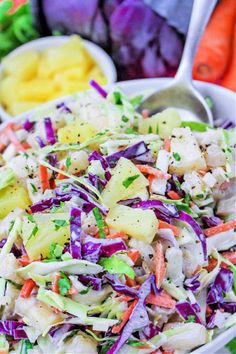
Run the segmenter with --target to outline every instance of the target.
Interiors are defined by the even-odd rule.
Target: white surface
[[[109,85],[115,82],[117,78],[117,74],[115,66],[112,60],[108,54],[100,47],[92,42],[87,40],[83,40],[85,47],[101,69],[105,76]],[[45,37],[31,41],[17,48],[10,53],[7,57],[12,57],[20,53],[30,50],[43,51],[51,47],[59,46],[66,42],[71,36],[52,36],[50,37]],[[0,104],[0,116],[4,121],[8,119],[12,119],[12,117],[5,111]],[[0,63],[0,80],[1,78],[3,66]]]
[[[209,95],[213,99],[214,105],[214,113],[217,119],[234,119],[236,112],[236,95],[231,91],[215,85],[201,82],[196,82],[196,86],[204,96]],[[164,86],[170,79],[140,79],[142,80],[137,80],[122,82],[116,84],[123,89],[125,93],[131,96],[145,92],[150,93]],[[222,354],[226,352],[223,346],[236,336],[236,325],[221,333],[211,342],[193,351],[192,354]],[[40,106],[40,107],[55,106],[56,103],[61,102],[69,102],[73,96],[68,96],[65,98],[61,98]],[[22,121],[29,117],[31,111],[32,113],[38,108],[36,108],[10,120],[17,122]],[[0,125],[0,132],[6,124],[6,121],[5,124]]]

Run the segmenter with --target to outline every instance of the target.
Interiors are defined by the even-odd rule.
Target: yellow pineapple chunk
[[[16,208],[26,209],[31,203],[30,199],[29,198],[27,190],[22,186],[18,184],[17,184],[13,186],[9,186],[1,190],[0,191],[0,219],[4,218],[6,216],[12,211]]]
[[[7,75],[12,75],[12,76],[22,80],[29,80],[36,76],[39,63],[40,59],[40,53],[32,50],[33,51],[27,51],[17,54],[13,56],[6,57],[3,61],[3,66],[4,74]]]
[[[77,121],[73,123],[65,126],[65,127],[59,129],[58,132],[58,141],[61,143],[81,143],[89,139],[95,135],[96,131],[94,127],[89,123],[81,120],[75,120]]]

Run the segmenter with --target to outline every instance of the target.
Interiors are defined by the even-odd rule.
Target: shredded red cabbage
[[[101,291],[102,287],[102,279],[96,277],[85,275],[81,275],[80,274],[79,279],[84,285],[88,286],[92,286],[92,289],[96,291]]]
[[[56,105],[57,110],[58,109],[60,109],[61,112],[68,113],[72,113],[71,109],[67,106],[66,105],[64,102],[62,102]]]
[[[106,161],[108,162],[111,167],[114,167],[120,158],[123,157],[129,159],[136,159],[141,156],[148,152],[148,149],[144,141],[141,141],[123,150],[117,152],[111,155],[109,155],[106,157]]]
[[[36,136],[35,139],[37,142],[40,148],[42,148],[46,146],[46,145],[43,140],[40,136]]]
[[[0,334],[3,334],[11,336],[16,340],[21,339],[26,339],[27,337],[26,333],[23,329],[23,327],[26,325],[22,322],[11,320],[6,320],[4,321],[0,321]]]
[[[182,211],[179,211],[179,215],[177,218],[176,216],[173,218],[180,220],[189,224],[190,225],[197,236],[201,243],[203,252],[204,260],[207,260],[207,248],[205,235],[203,233],[200,226],[198,224],[190,215]]]
[[[224,310],[224,311],[232,314],[236,313],[236,302],[224,302],[220,304],[219,303],[219,307]]]
[[[101,186],[103,188],[106,186],[107,182],[107,181],[102,179],[95,175],[91,173],[88,173],[88,178],[91,183],[96,189],[101,190]]]
[[[133,310],[129,320],[123,329],[120,335],[117,340],[107,352],[107,354],[117,354],[122,347],[127,341],[132,333],[137,330],[141,329],[149,324],[149,319],[145,304],[145,299],[150,293],[153,280],[154,276],[150,275],[141,286],[139,290],[139,299],[136,305]]]
[[[139,291],[126,285],[122,283],[117,275],[107,274],[104,277],[114,290],[121,294],[134,297],[135,298],[137,298],[139,295]]]
[[[156,335],[160,332],[161,332],[161,328],[157,325],[156,325],[151,322],[141,331],[140,332],[140,339],[143,339],[148,340],[155,336]]]
[[[28,119],[26,119],[23,124],[23,128],[28,132],[32,132],[35,124],[35,122],[33,122]]]
[[[91,87],[93,87],[101,96],[105,98],[107,97],[107,93],[95,80],[91,80],[89,83]]]
[[[212,304],[223,303],[224,301],[224,293],[225,293],[229,292],[232,288],[233,282],[233,272],[230,270],[225,268],[221,268],[216,277],[212,285],[211,286],[206,299],[207,304]]]
[[[140,203],[142,201],[141,198],[137,197],[138,198],[134,198],[123,200],[121,200],[117,203],[119,204],[127,206],[132,206],[134,204]]]
[[[157,211],[169,217],[178,217],[179,215],[179,213],[175,205],[171,204],[166,204],[158,200],[148,200],[146,201],[142,201],[139,203],[132,205],[133,208],[150,209],[154,209],[152,210]]]
[[[73,258],[80,259],[81,259],[81,210],[77,208],[73,207],[71,210],[70,215],[70,252]]]
[[[188,278],[184,281],[184,285],[187,289],[192,291],[193,292],[197,292],[200,286],[200,281],[198,280],[200,275],[201,274],[197,274],[191,277],[192,278]]]
[[[44,118],[44,123],[46,135],[47,142],[51,144],[52,145],[56,143],[56,135],[55,135],[51,119],[48,117],[46,118]]]
[[[55,198],[51,198],[45,199],[34,204],[30,206],[31,212],[34,213],[41,212],[45,210],[50,209],[53,207],[59,207],[61,202],[69,201],[72,197],[73,196],[67,195],[61,195],[63,196],[58,196]]]
[[[206,216],[202,216],[201,219],[205,228],[208,228],[216,226],[222,223],[223,221],[218,217],[214,216],[210,217]]]
[[[189,316],[194,316],[196,324],[197,323],[201,323],[201,321],[196,312],[200,312],[195,310],[197,309],[190,303],[186,301],[181,301],[176,304],[176,309],[181,316],[186,320],[188,320]],[[199,310],[199,306],[198,304],[197,310]]]

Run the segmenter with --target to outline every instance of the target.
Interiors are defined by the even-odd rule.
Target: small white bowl
[[[108,54],[100,47],[92,42],[83,39],[84,44],[91,56],[95,61],[101,69],[105,76],[107,80],[108,85],[114,83],[117,79],[117,72],[114,64],[112,60]],[[12,57],[26,51],[30,50],[43,51],[49,48],[59,46],[65,43],[71,36],[51,36],[49,37],[45,37],[31,41],[17,48],[7,55],[8,57]],[[0,105],[0,120],[4,121],[14,118],[10,114],[6,112],[4,108]],[[0,81],[3,70],[3,66],[0,63]]]

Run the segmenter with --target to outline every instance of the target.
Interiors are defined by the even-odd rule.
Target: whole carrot
[[[225,73],[221,82],[221,85],[236,92],[236,21],[234,27],[234,32],[232,45],[231,54],[230,60]]]
[[[193,77],[198,80],[214,82],[222,78],[227,66],[230,57],[231,43],[234,25],[236,10],[236,0],[221,0],[217,6],[210,20],[201,40],[195,59],[193,70]]]

